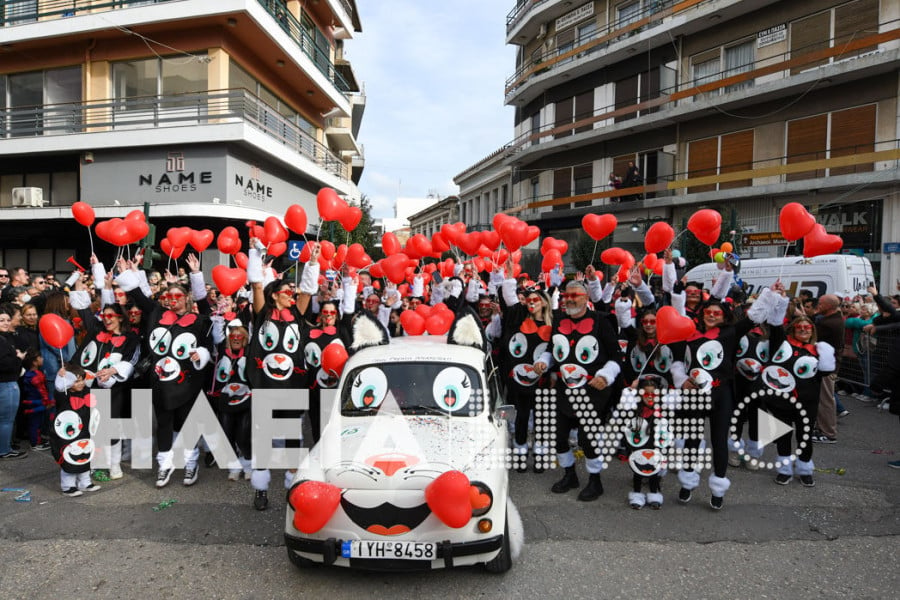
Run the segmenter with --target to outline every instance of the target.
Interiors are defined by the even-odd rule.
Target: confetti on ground
[[[829,468],[825,469],[819,468],[815,468],[814,471],[821,473],[825,473],[834,474],[842,476],[846,473],[846,468]]]
[[[4,488],[0,491],[5,492],[14,492],[18,494],[13,498],[17,502],[28,502],[32,501],[31,493],[29,490],[22,488]]]
[[[872,454],[887,455],[894,455],[894,451],[892,450],[876,449],[871,452]]]
[[[153,507],[153,511],[158,512],[167,508],[175,504],[178,501],[174,499],[169,499],[159,503],[157,506]]]
[[[110,478],[106,471],[99,470],[92,472],[92,479],[96,481],[103,482],[109,482]]]

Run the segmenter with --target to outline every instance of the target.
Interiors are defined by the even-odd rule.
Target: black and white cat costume
[[[100,488],[91,482],[90,463],[96,451],[92,436],[99,426],[99,412],[96,408],[96,399],[86,384],[80,392],[70,390],[76,381],[76,377],[68,372],[64,375],[57,375],[55,382],[55,399],[57,410],[50,438],[52,455],[60,467],[60,483],[62,491],[70,495],[78,495],[84,491],[94,491]]]

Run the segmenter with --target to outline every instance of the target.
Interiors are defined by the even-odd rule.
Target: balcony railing
[[[0,149],[4,138],[20,138],[182,127],[199,127],[238,123],[244,123],[262,132],[288,149],[305,157],[326,171],[343,179],[350,179],[349,166],[299,126],[246,90],[233,89],[200,93],[137,97],[76,103],[53,104],[0,110]]]
[[[765,185],[790,183],[796,181],[821,180],[833,177],[900,169],[900,140],[894,139],[867,144],[835,148],[809,153],[770,157],[738,165],[721,165],[712,168],[650,177],[645,185],[630,188],[610,189],[608,185],[595,186],[590,193],[556,198],[544,196],[525,199],[517,210],[542,208],[586,202],[597,205],[594,201],[606,198],[612,203],[666,196],[728,190],[729,193],[737,193],[742,189],[751,189]],[[817,183],[812,187],[819,188],[828,186],[827,182]]]
[[[507,33],[526,15],[531,12],[531,10],[537,6],[542,5],[553,0],[517,0],[516,5],[508,14],[506,20],[506,29]]]
[[[118,0],[112,1],[76,0],[0,0],[0,26],[16,26],[56,18],[65,18],[92,13],[97,13],[179,0]],[[259,4],[266,10],[326,78],[343,94],[354,91],[345,79],[336,69],[330,57],[330,48],[320,48],[301,24],[287,9],[285,4],[279,0],[258,0]]]
[[[699,79],[690,79],[670,87],[663,87],[654,97],[636,98],[626,104],[610,105],[596,109],[590,115],[581,115],[569,122],[547,124],[519,135],[508,144],[519,151],[568,136],[586,131],[602,129],[613,123],[618,123],[671,109],[683,102],[696,102],[715,97],[720,103],[727,99],[718,100],[719,95],[737,94],[756,85],[758,78],[760,84],[786,79],[811,71],[877,54],[883,51],[878,45],[900,40],[900,19],[879,24],[880,33],[860,36],[849,42],[822,49],[816,46],[799,48],[742,65],[736,65]]]

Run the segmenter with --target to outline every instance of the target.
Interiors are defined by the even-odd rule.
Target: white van
[[[831,254],[811,258],[797,257],[788,257],[742,260],[736,277],[746,283],[746,290],[749,295],[757,294],[761,289],[770,285],[780,277],[789,296],[795,296],[802,289],[809,289],[816,298],[826,294],[835,294],[842,298],[866,293],[866,288],[875,281],[871,264],[867,258],[842,254]],[[716,264],[711,262],[690,269],[686,274],[688,281],[702,282],[705,288],[710,289],[713,278],[720,272]]]

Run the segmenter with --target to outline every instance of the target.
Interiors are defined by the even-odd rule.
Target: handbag
[[[134,367],[135,377],[142,378],[149,374],[153,369],[155,365],[154,357],[150,353],[146,356],[142,357]]]

